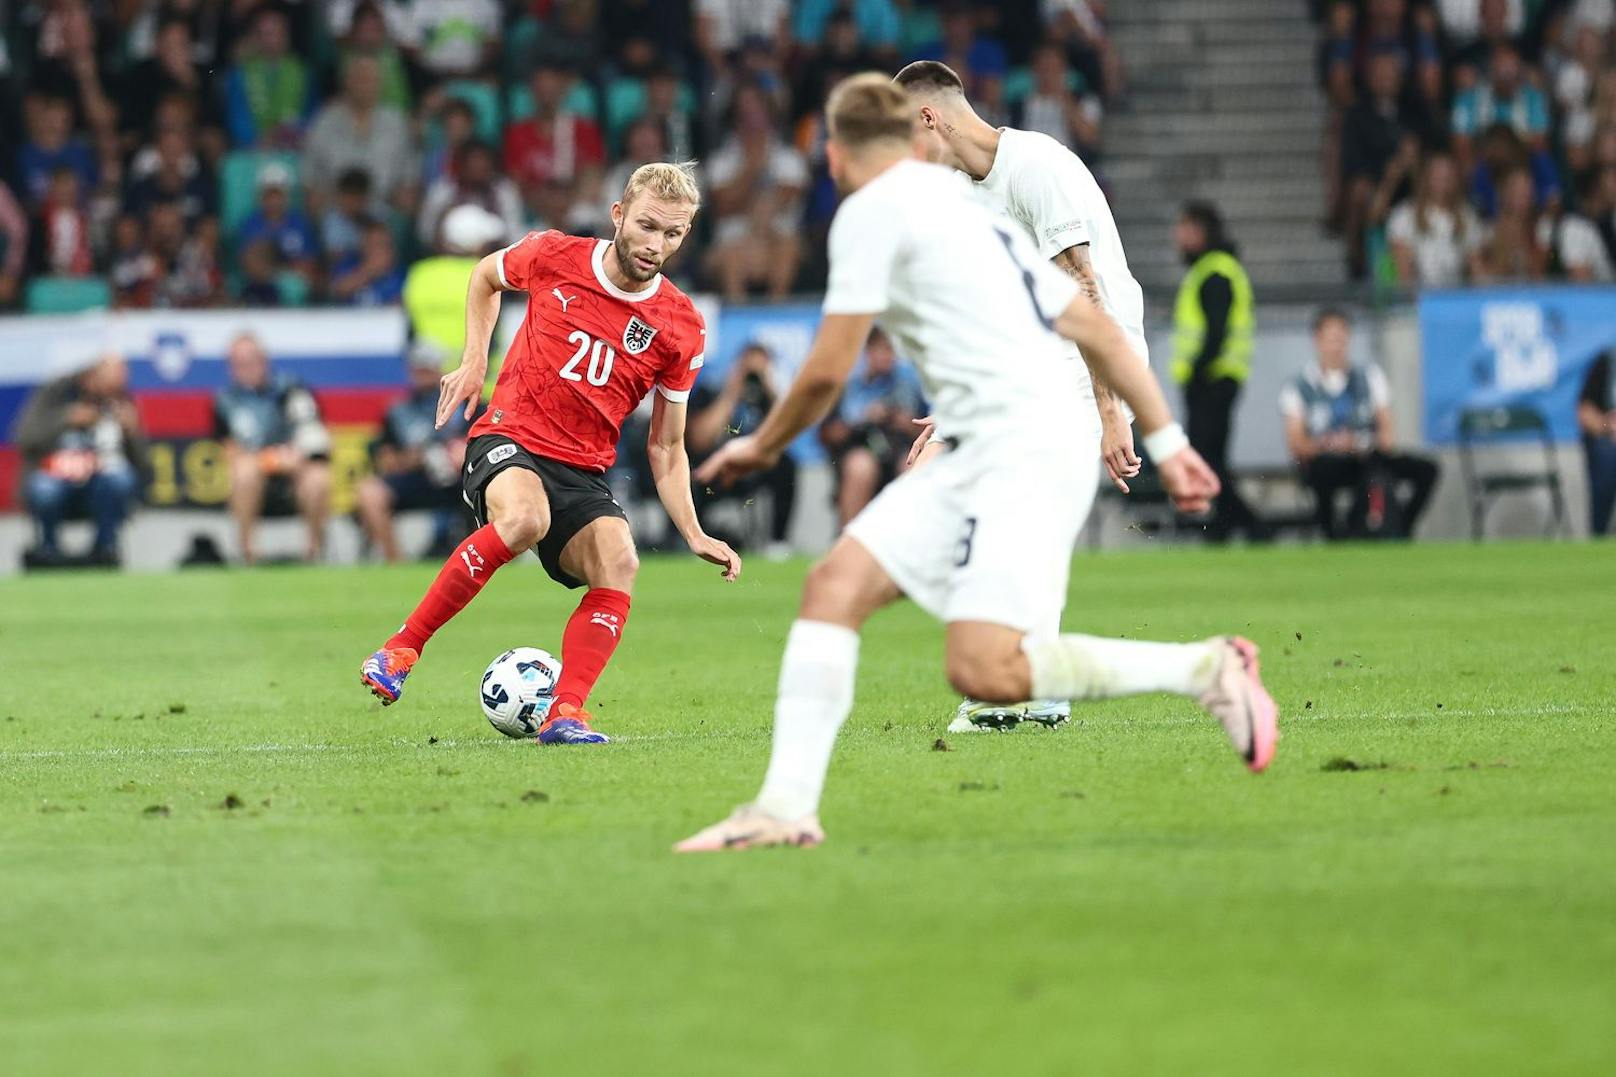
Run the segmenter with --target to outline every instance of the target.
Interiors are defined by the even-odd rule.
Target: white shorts
[[[1094,437],[1084,428],[1098,419],[1075,420],[1068,428],[1039,424],[976,436],[892,482],[847,526],[846,534],[863,545],[909,598],[943,622],[982,621],[1040,634],[1057,632],[1065,602],[1072,553],[1095,497],[1099,469]]]

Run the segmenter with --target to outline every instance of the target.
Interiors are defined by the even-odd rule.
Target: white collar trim
[[[607,293],[618,299],[630,302],[639,302],[649,299],[657,293],[663,278],[660,272],[653,278],[648,288],[638,291],[627,291],[615,285],[608,277],[604,268],[604,255],[611,241],[602,239],[598,241],[592,256],[592,267],[597,281]]]

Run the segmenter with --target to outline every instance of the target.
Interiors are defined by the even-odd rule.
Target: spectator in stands
[[[889,0],[796,0],[790,29],[797,46],[818,51],[822,56],[839,19],[847,19],[854,39],[867,48],[886,54],[889,59],[895,59],[902,31],[901,19],[895,3]]]
[[[252,308],[270,308],[282,305],[282,292],[277,277],[278,272],[276,250],[271,240],[265,238],[241,245],[238,259],[242,278],[236,295],[242,305]]]
[[[1546,155],[1549,118],[1548,105],[1542,92],[1528,81],[1519,53],[1513,45],[1506,42],[1494,46],[1486,75],[1473,86],[1456,94],[1451,122],[1455,149],[1462,165],[1467,167],[1474,159],[1474,139],[1495,124],[1507,125],[1524,143],[1533,156]]]
[[[132,214],[123,214],[114,223],[111,248],[108,253],[106,277],[112,290],[114,309],[146,309],[155,305],[156,287],[163,274],[163,266],[147,245],[145,229],[142,219]]]
[[[38,212],[40,234],[44,244],[44,269],[48,274],[60,276],[87,276],[93,272],[94,266],[90,234],[90,220],[78,173],[68,166],[61,166],[52,174],[46,194]]]
[[[1432,493],[1439,472],[1435,461],[1395,451],[1387,381],[1377,366],[1353,364],[1350,357],[1350,324],[1344,312],[1329,307],[1315,317],[1313,332],[1316,359],[1281,392],[1280,408],[1285,424],[1287,444],[1304,480],[1314,492],[1320,526],[1327,539],[1363,537],[1371,533],[1402,537],[1410,536]],[[1353,492],[1351,505],[1344,522],[1338,511],[1337,494],[1344,489]],[[1407,483],[1406,497],[1396,488]]]
[[[641,118],[659,125],[665,148],[666,160],[685,161],[699,156],[701,148],[700,130],[695,118],[682,101],[683,84],[673,69],[664,65],[652,69],[646,81],[646,106]]]
[[[836,468],[838,516],[842,527],[859,513],[880,490],[904,469],[908,450],[914,438],[914,420],[928,413],[919,377],[911,366],[900,364],[890,339],[878,328],[871,331],[862,360],[848,382],[835,412],[822,424],[819,435]]]
[[[310,206],[317,211],[332,197],[339,174],[350,168],[363,168],[369,173],[375,211],[390,206],[408,214],[416,205],[420,167],[408,119],[400,110],[381,102],[381,68],[376,58],[356,54],[345,65],[342,94],[320,110],[305,139],[302,169]]]
[[[878,69],[884,64],[860,37],[858,21],[853,11],[843,8],[830,13],[824,24],[817,29],[818,48],[811,62],[802,65],[793,90],[795,112],[801,119],[815,115],[833,87],[844,78],[863,71]],[[797,8],[797,22],[801,23],[805,9]]]
[[[504,154],[506,171],[520,189],[529,212],[547,227],[565,228],[573,207],[596,192],[605,161],[604,139],[594,121],[566,110],[563,105],[573,84],[573,76],[562,67],[547,63],[534,71],[530,81],[534,112],[530,118],[509,125],[505,131]]]
[[[1399,204],[1387,221],[1387,236],[1401,283],[1408,286],[1443,288],[1462,284],[1476,268],[1477,252],[1484,238],[1484,228],[1465,198],[1455,163],[1450,155],[1439,152],[1428,155],[1415,186],[1414,197]]]
[[[991,96],[993,91],[987,84],[994,82],[1001,83],[1009,70],[1008,56],[1001,42],[979,33],[977,10],[970,3],[950,2],[940,11],[942,35],[939,40],[922,49],[914,59],[939,60],[955,70],[966,85],[967,93],[973,100]]]
[[[1015,126],[1047,134],[1076,152],[1091,164],[1096,160],[1100,146],[1102,110],[1099,100],[1095,95],[1074,91],[1069,84],[1070,72],[1063,51],[1054,43],[1038,46],[1030,60],[1034,86],[1020,104]]]
[[[1524,169],[1517,169],[1504,177],[1500,186],[1498,212],[1479,251],[1474,275],[1477,280],[1486,282],[1542,280],[1546,276],[1549,254],[1535,202],[1532,175]]]
[[[0,310],[4,310],[17,302],[23,293],[23,279],[29,251],[29,229],[28,216],[4,178],[0,175]]]
[[[334,301],[355,306],[393,305],[399,302],[402,295],[404,278],[391,230],[384,221],[373,220],[364,224],[360,249],[346,255],[332,264],[330,291]]]
[[[438,231],[446,214],[460,205],[477,205],[499,217],[504,223],[507,235],[521,235],[524,219],[521,194],[514,183],[499,172],[498,156],[491,146],[474,139],[461,146],[452,174],[436,181],[426,194],[417,222],[417,235],[423,247],[430,249],[438,246]]]
[[[357,515],[368,539],[388,563],[402,560],[393,517],[400,511],[431,510],[434,514],[434,538],[425,555],[432,556],[459,540],[461,497],[459,475],[465,460],[467,423],[458,410],[440,430],[435,423],[441,376],[450,357],[432,343],[418,342],[407,355],[410,394],[387,409],[380,435],[370,448],[373,473],[360,480],[355,491]]]
[[[690,403],[686,443],[695,467],[731,437],[754,431],[780,395],[783,383],[767,347],[755,341],[745,346],[732,364],[719,388],[698,378]],[[769,544],[765,551],[771,559],[790,554],[788,535],[796,494],[797,466],[789,454],[783,454],[775,466],[727,488],[697,489],[695,502],[705,517],[705,510],[717,501],[745,499],[748,504],[760,491],[767,491],[770,498]]]
[[[1423,133],[1404,105],[1402,60],[1398,52],[1386,49],[1370,58],[1367,90],[1344,118],[1341,155],[1346,214],[1349,268],[1356,279],[1366,274],[1365,234],[1369,227],[1383,221],[1393,202],[1402,195],[1418,159]]]
[[[216,435],[224,443],[231,479],[229,506],[238,528],[241,559],[248,565],[257,562],[256,527],[267,503],[277,509],[294,506],[307,525],[306,561],[317,561],[322,553],[330,495],[330,439],[312,394],[291,377],[272,373],[266,351],[255,337],[245,333],[232,340],[227,353],[229,383],[215,398]]]
[[[787,0],[694,0],[693,11],[695,22],[694,40],[709,75],[723,70],[729,57],[738,52],[748,37],[762,42],[772,51],[781,50],[790,39],[790,5]]]
[[[373,0],[364,0],[354,6],[346,34],[342,35],[342,45],[339,57],[339,78],[345,83],[347,66],[354,58],[363,57],[376,62],[380,78],[379,103],[407,115],[412,107],[408,74],[402,54],[390,37],[387,23],[381,5]]]
[[[1590,498],[1590,534],[1597,535],[1609,534],[1616,505],[1616,380],[1611,353],[1607,352],[1594,362],[1580,390],[1577,415],[1586,460]]]
[[[1582,202],[1583,211],[1592,226],[1603,253],[1603,265],[1616,269],[1616,163],[1602,168],[1586,182]],[[1609,281],[1611,277],[1603,276],[1596,270],[1589,279]],[[1590,261],[1597,261],[1597,256],[1590,256]]]
[[[802,252],[796,232],[801,219],[801,198],[809,177],[803,157],[779,138],[767,95],[759,88],[747,84],[736,94],[733,136],[707,161],[707,181],[712,201],[713,241],[708,254],[708,270],[717,280],[726,300],[743,300],[752,284],[763,284],[772,298],[782,298],[791,292]]]
[[[47,93],[68,99],[78,121],[90,132],[104,159],[116,158],[117,152],[115,140],[116,109],[107,95],[101,81],[103,63],[94,19],[85,0],[54,0],[43,13],[35,39],[36,53],[31,74],[31,84]]]
[[[313,103],[311,78],[304,62],[291,52],[291,40],[286,15],[278,8],[266,3],[252,15],[247,39],[242,42],[238,60],[227,72],[225,85],[226,121],[232,143],[239,148],[294,147],[301,137],[302,125]]]
[[[1444,22],[1457,46],[1453,59],[1455,83],[1461,91],[1469,89],[1485,76],[1499,46],[1518,50],[1521,45],[1520,36],[1525,28],[1525,14],[1520,0],[1440,0],[1443,10]]]
[[[423,70],[434,80],[483,77],[497,70],[502,15],[498,0],[412,0],[402,17],[400,39]]]
[[[161,207],[153,214],[152,223],[161,244],[165,233],[175,234],[174,253],[168,262],[168,271],[158,290],[158,305],[179,308],[204,308],[218,305],[223,295],[224,278],[219,255],[219,228],[216,218],[205,218],[188,230],[176,206]]]
[[[601,193],[594,223],[597,228],[605,228],[610,218],[610,206],[621,197],[631,173],[642,164],[670,159],[663,141],[662,126],[650,117],[643,116],[628,125],[623,135],[624,151],[622,158],[607,171],[601,185]]]
[[[1595,130],[1595,97],[1599,76],[1608,67],[1606,37],[1595,26],[1583,24],[1575,35],[1572,54],[1560,68],[1554,79],[1553,97],[1561,115],[1562,137],[1566,147],[1567,161],[1574,173],[1579,172],[1581,162],[1573,159],[1579,152],[1586,152]]]
[[[1321,150],[1321,169],[1325,186],[1325,224],[1333,235],[1345,226],[1345,197],[1341,161],[1342,128],[1346,113],[1356,102],[1358,95],[1356,72],[1357,44],[1355,28],[1357,13],[1352,0],[1335,0],[1328,10],[1326,29],[1320,41],[1316,61],[1319,80],[1326,99],[1328,110]]]
[[[436,139],[428,138],[428,147],[423,155],[422,184],[426,189],[441,178],[452,177],[456,157],[461,147],[477,136],[476,114],[468,102],[458,97],[446,96],[441,99],[441,106],[436,113],[438,131]],[[428,112],[425,118],[430,120],[434,114]]]
[[[270,161],[260,169],[257,179],[259,201],[257,207],[240,225],[237,239],[244,251],[266,240],[273,257],[275,271],[290,271],[312,282],[315,272],[316,243],[314,233],[303,213],[291,205],[292,174],[280,161]]]
[[[319,216],[319,237],[322,254],[328,266],[357,251],[361,244],[361,231],[370,218],[369,213],[372,201],[372,187],[368,170],[358,167],[343,169],[337,178],[332,199]]]
[[[1578,182],[1586,182],[1587,176],[1605,164],[1616,164],[1616,67],[1609,67],[1597,75],[1592,105],[1586,115],[1568,117],[1564,132],[1566,164]]]
[[[221,126],[214,88],[204,71],[195,61],[191,25],[184,17],[168,16],[157,27],[153,55],[129,68],[122,79],[118,102],[120,126],[129,144],[136,144],[154,137],[156,130],[154,122],[158,103],[169,95],[181,95],[196,103],[203,111],[203,121],[210,127]]]
[[[1121,59],[1108,33],[1105,23],[1106,5],[1102,0],[1044,0],[1041,5],[1046,32],[1051,39],[1062,46],[1071,64],[1093,88],[1097,88],[1101,96],[1107,99],[1120,98],[1125,91],[1124,75]]]
[[[74,510],[87,512],[94,524],[94,538],[89,560],[91,564],[114,565],[118,563],[118,537],[136,496],[145,462],[145,443],[137,412],[127,393],[127,367],[122,357],[108,352],[86,370],[45,383],[34,392],[19,417],[13,434],[23,462],[22,496],[38,527],[38,544],[26,559],[31,565],[50,566],[65,562],[58,540],[60,523]]]
[[[188,225],[192,225],[216,212],[217,183],[199,159],[189,132],[181,127],[170,125],[157,131],[150,160],[143,169],[131,168],[131,178],[124,200],[124,209],[143,218],[157,202],[178,202]]]
[[[1205,533],[1210,541],[1224,542],[1234,530],[1243,530],[1251,541],[1267,541],[1271,532],[1240,495],[1227,463],[1234,409],[1240,390],[1250,373],[1256,308],[1249,278],[1237,256],[1220,211],[1213,204],[1194,200],[1183,207],[1174,232],[1177,249],[1188,269],[1178,291],[1174,307],[1174,344],[1171,373],[1184,392],[1189,437],[1223,484]]]
[[[27,205],[37,206],[45,199],[54,174],[60,169],[68,168],[77,175],[81,192],[95,188],[100,169],[95,150],[83,139],[73,133],[71,105],[66,98],[47,94],[32,94],[25,103],[24,112],[27,129],[27,140],[18,150],[16,167],[20,188],[19,193]]]

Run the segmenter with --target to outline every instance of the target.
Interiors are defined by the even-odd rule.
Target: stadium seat
[[[29,313],[44,314],[63,314],[95,309],[107,309],[111,304],[111,290],[106,281],[99,277],[39,277],[28,282],[25,298],[26,309]]]
[[[287,307],[301,307],[307,305],[310,289],[309,281],[301,274],[291,271],[282,271],[276,275],[276,286],[281,298],[282,304]]]
[[[232,239],[243,221],[253,210],[257,201],[257,176],[263,166],[272,161],[280,161],[291,171],[295,181],[292,193],[294,205],[301,205],[299,157],[296,153],[283,151],[236,151],[225,155],[220,168],[220,221],[221,231],[227,240]]]
[[[1470,506],[1473,540],[1484,539],[1487,511],[1498,497],[1545,488],[1550,496],[1552,515],[1545,530],[1545,536],[1554,536],[1566,529],[1566,513],[1554,443],[1548,422],[1537,409],[1520,406],[1462,410],[1458,422],[1460,461]],[[1526,465],[1478,470],[1476,449],[1537,441],[1542,447],[1543,463],[1541,470]]]

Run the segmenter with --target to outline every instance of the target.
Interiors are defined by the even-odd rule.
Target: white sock
[[[1210,687],[1219,667],[1219,654],[1211,641],[1180,644],[1120,640],[1073,634],[1054,637],[1024,638],[1022,648],[1030,665],[1033,694],[1036,698],[1093,699],[1152,692],[1198,696]]]
[[[779,819],[794,820],[817,811],[836,736],[851,710],[860,636],[852,629],[824,622],[799,619],[793,623],[786,644],[779,681],[771,759],[756,805]]]

